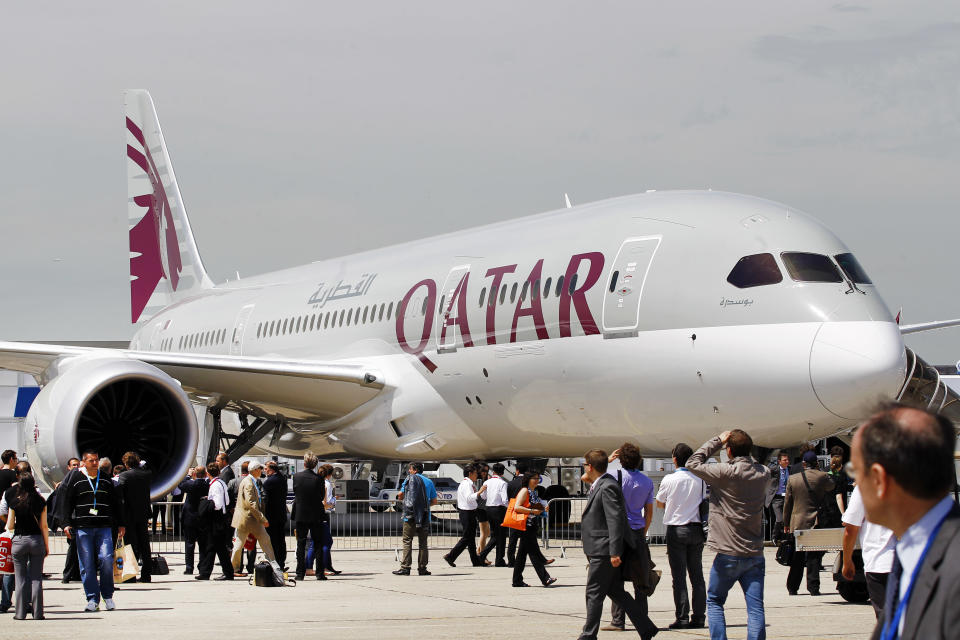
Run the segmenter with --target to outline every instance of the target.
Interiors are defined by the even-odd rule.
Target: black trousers
[[[504,558],[508,532],[512,530],[502,526],[503,519],[506,513],[506,507],[501,506],[485,507],[490,527],[490,538],[486,546],[479,554],[479,558],[484,561],[491,550],[496,550],[496,565],[502,565],[506,562]]]
[[[67,539],[68,545],[62,576],[63,580],[75,581],[79,581],[81,577],[80,574],[78,553],[76,545],[76,533]]]
[[[706,614],[706,589],[702,565],[702,555],[705,539],[702,523],[693,523],[685,525],[667,525],[667,554],[672,576],[672,583],[677,621],[704,623]],[[692,615],[687,588],[687,577],[688,573],[693,594]]]
[[[865,573],[866,584],[870,600],[876,616],[878,620],[883,612],[886,591],[886,587],[889,573]]]
[[[296,578],[302,581],[308,568],[306,560],[306,551],[308,539],[312,539],[314,543],[314,559],[313,563],[315,572],[319,576],[323,570],[323,554],[320,546],[323,532],[323,521],[318,521],[298,522],[294,523],[297,541],[296,556]]]
[[[287,552],[286,545],[287,519],[281,520],[277,519],[276,521],[270,520],[270,525],[267,530],[277,561],[281,568],[285,568]]]
[[[546,584],[550,577],[545,567],[546,562],[538,543],[539,527],[528,520],[526,530],[519,532],[517,555],[515,559],[512,578],[513,584],[517,585],[523,583],[523,571],[528,557],[542,584]]]
[[[633,583],[634,599],[637,604],[637,609],[642,616],[648,617],[648,601],[647,596],[641,594],[637,584]],[[625,610],[614,601],[611,601],[611,613],[612,625],[620,627],[625,627]],[[634,530],[634,538],[637,545],[636,552],[640,554],[646,554],[646,539],[643,530]],[[700,620],[705,619],[701,614]]]
[[[209,577],[212,573],[215,557],[218,562],[224,575],[232,577],[234,574],[230,549],[232,535],[225,516],[221,514],[214,514],[212,522],[199,528],[199,538],[202,551],[197,569],[200,576]]]
[[[508,541],[507,549],[506,553],[508,565],[514,566],[516,557],[516,551],[519,539],[520,539],[520,530],[509,528]]]
[[[819,573],[822,559],[824,552],[821,551],[817,552],[795,552],[789,571],[786,584],[788,591],[797,591],[799,588],[806,567],[806,578],[807,588],[809,592],[819,592],[820,588],[820,577]]]
[[[477,554],[476,543],[477,521],[476,514],[476,510],[459,510],[459,519],[462,530],[462,536],[450,551],[447,556],[451,562],[454,562],[465,549],[468,551],[471,561],[474,566],[481,564]]]
[[[586,622],[578,640],[596,640],[603,611],[604,599],[608,597],[625,611],[626,615],[641,635],[652,635],[657,628],[648,617],[643,614],[634,598],[624,591],[621,570],[612,566],[609,556],[588,556],[589,563],[586,588],[586,603],[587,613]]]
[[[152,569],[150,544],[147,521],[135,522],[125,530],[125,542],[133,547],[135,553],[141,564],[140,575],[140,579],[144,581],[149,581],[152,575],[150,570]]]
[[[194,519],[189,519],[183,523],[185,550],[185,569],[190,572],[194,571],[195,563],[195,546],[201,553],[203,548],[200,542],[200,529],[199,522]]]
[[[773,525],[771,538],[774,542],[778,542],[784,538],[783,527],[783,508],[785,499],[783,495],[775,495],[772,499],[770,507]]]

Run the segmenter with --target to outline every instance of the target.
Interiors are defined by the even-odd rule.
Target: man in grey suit
[[[872,636],[876,640],[894,638],[921,638],[928,640],[956,638],[960,626],[960,509],[949,495],[956,481],[954,458],[956,434],[949,420],[921,409],[892,404],[873,415],[856,431],[851,450],[851,461],[868,520],[891,529],[898,540],[892,569],[889,575],[884,609]]]
[[[585,453],[583,482],[592,484],[582,516],[581,527],[584,551],[589,563],[586,590],[587,618],[579,640],[596,640],[602,615],[604,599],[608,597],[622,609],[644,640],[654,637],[659,632],[657,628],[641,609],[635,599],[624,590],[620,567],[626,546],[633,546],[632,531],[629,527],[620,486],[616,479],[606,473],[608,458],[606,452],[595,449]]]

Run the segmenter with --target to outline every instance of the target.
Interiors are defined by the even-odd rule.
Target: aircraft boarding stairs
[[[905,381],[896,398],[899,401],[926,407],[930,410],[939,412],[944,415],[954,423],[955,427],[960,427],[960,395],[948,387],[937,368],[927,363],[907,347],[907,375]]]

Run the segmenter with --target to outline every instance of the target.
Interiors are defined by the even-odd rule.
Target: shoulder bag
[[[528,514],[516,512],[515,510],[517,499],[512,497],[508,504],[506,513],[503,521],[502,526],[522,531],[526,530]],[[521,506],[529,506],[529,500],[527,500],[525,505]]]

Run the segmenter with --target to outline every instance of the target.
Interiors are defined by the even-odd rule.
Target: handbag
[[[842,523],[837,521],[838,519],[833,517],[828,508],[827,499],[828,493],[824,493],[819,501],[816,505],[817,515],[817,521],[814,527],[815,529],[834,528],[842,526]],[[813,499],[813,493],[804,470],[801,470],[801,475],[809,496]]]
[[[114,558],[114,583],[122,583],[138,577],[139,569],[135,554],[132,545],[124,544],[123,538],[119,538],[115,549]]]
[[[516,502],[516,498],[511,498],[508,504],[506,513],[503,521],[502,526],[522,531],[526,530],[528,514],[524,513],[515,512]]]
[[[151,571],[152,575],[169,575],[169,567],[164,557],[158,554],[154,554],[151,559]]]
[[[10,531],[5,531],[0,536],[0,574],[9,575],[14,575],[14,567],[12,559],[12,545],[13,533]]]
[[[775,559],[776,559],[777,563],[783,566],[791,566],[795,553],[796,553],[795,538],[792,534],[779,543]]]

